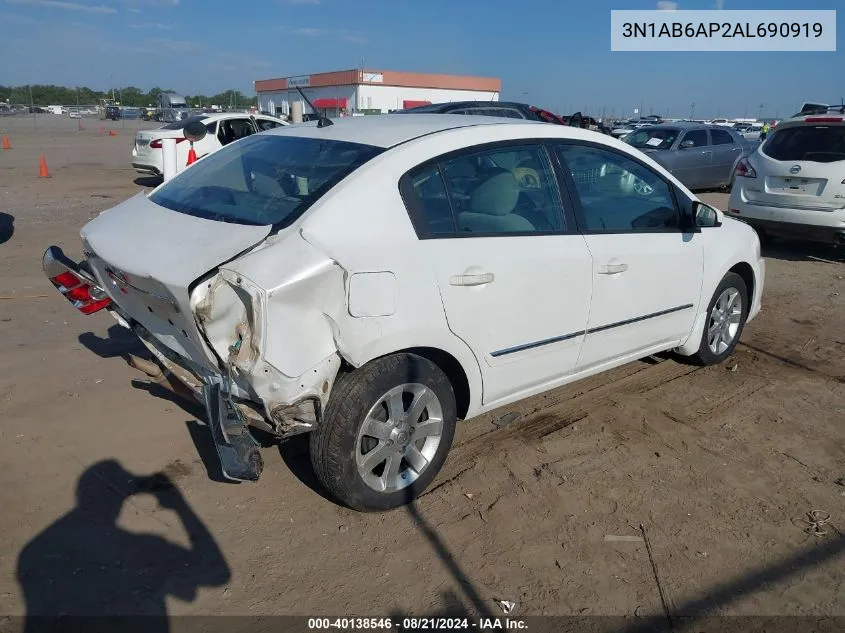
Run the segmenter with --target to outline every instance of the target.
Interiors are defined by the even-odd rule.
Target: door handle
[[[613,264],[603,265],[598,267],[598,274],[615,274],[625,272],[628,268],[627,264],[621,263],[623,264]]]
[[[481,273],[479,274],[464,274],[451,276],[449,280],[450,285],[457,286],[474,286],[483,285],[494,281],[494,273]]]

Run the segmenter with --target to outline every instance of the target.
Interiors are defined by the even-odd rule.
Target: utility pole
[[[762,115],[763,109],[765,104],[761,103],[760,105],[759,103],[759,109],[758,120],[762,119]]]
[[[691,105],[690,118],[690,120],[694,120],[695,108],[695,103],[694,101]]]
[[[37,125],[36,116],[33,97],[31,87],[31,85],[28,86],[31,106],[31,110],[33,118],[33,127],[37,129]]]

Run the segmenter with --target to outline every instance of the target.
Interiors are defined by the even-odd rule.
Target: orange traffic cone
[[[116,132],[113,130],[109,130],[108,135],[109,136],[113,136],[111,137],[117,136]]]
[[[48,169],[44,155],[41,155],[40,160],[39,178],[49,178],[51,177],[49,173]]]
[[[195,162],[197,161],[197,156],[193,146],[191,146],[188,153],[187,165],[189,166]]]
[[[12,146],[7,135],[4,134],[2,142],[2,149],[6,150],[7,149],[12,149]]]

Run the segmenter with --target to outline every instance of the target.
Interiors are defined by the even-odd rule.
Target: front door
[[[472,349],[482,370],[484,405],[554,381],[574,370],[583,341],[591,292],[591,259],[584,238],[575,231],[574,217],[562,200],[546,149],[541,144],[523,143],[489,145],[480,151],[462,151],[422,165],[403,177],[403,194],[434,272],[450,330]]]
[[[656,347],[676,344],[688,335],[692,328],[700,293],[703,273],[703,249],[701,233],[688,232],[671,185],[652,169],[620,152],[588,144],[561,143],[556,149],[565,170],[574,175],[570,186],[577,192],[576,212],[593,260],[593,293],[585,340],[578,364],[578,369],[587,369],[623,357],[652,352]],[[590,179],[573,169],[575,165],[593,175]]]
[[[687,130],[680,140],[672,165],[672,174],[690,189],[697,189],[712,186],[713,182],[712,150],[706,129]]]

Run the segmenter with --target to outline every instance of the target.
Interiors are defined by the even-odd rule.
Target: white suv
[[[780,235],[841,245],[845,245],[845,110],[837,108],[837,113],[796,117],[778,125],[756,152],[738,164],[729,205],[730,214],[749,223],[763,235]]]

